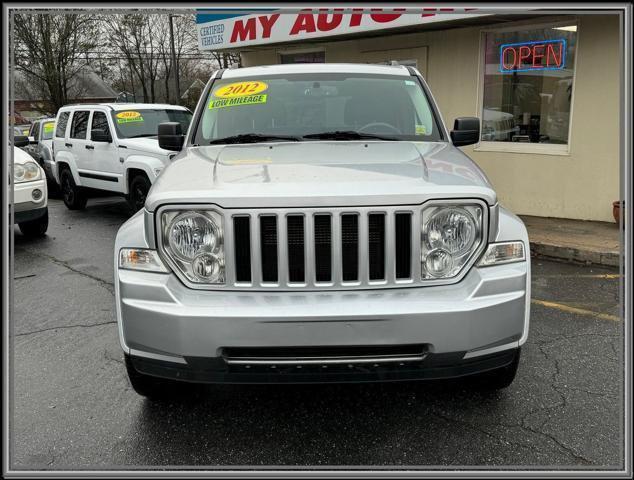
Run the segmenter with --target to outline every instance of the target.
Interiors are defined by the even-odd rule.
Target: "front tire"
[[[69,168],[65,168],[62,171],[60,176],[61,190],[64,203],[69,210],[81,210],[85,208],[87,203],[87,198],[84,191],[76,184]]]
[[[41,237],[45,235],[48,228],[48,209],[46,209],[44,215],[36,219],[19,223],[18,225],[23,235],[27,237],[34,238]]]
[[[509,387],[513,382],[516,376],[519,364],[521,350],[518,348],[511,363],[503,367],[476,375],[471,379],[477,389],[489,391],[500,390]]]
[[[151,186],[150,182],[146,175],[142,174],[138,174],[131,180],[128,198],[128,202],[133,214],[135,213],[144,207],[146,198]]]

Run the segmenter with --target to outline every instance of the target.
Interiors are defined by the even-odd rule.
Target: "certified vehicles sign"
[[[372,8],[323,8],[321,9],[286,10],[272,9],[198,9],[197,14],[197,23],[199,46],[200,50],[220,50],[246,46],[295,41],[413,25],[451,21],[485,14],[471,12],[473,8],[456,9],[452,8],[396,8],[392,9]]]

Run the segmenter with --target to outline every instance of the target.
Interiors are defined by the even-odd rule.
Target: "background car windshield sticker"
[[[122,124],[136,122],[143,122],[144,120],[140,112],[136,111],[123,111],[116,114],[118,124]]]
[[[47,122],[49,123],[45,123],[43,129],[44,127],[44,133],[52,133],[54,130],[55,126],[54,122]]]
[[[267,94],[260,94],[268,89],[268,84],[260,81],[250,81],[248,82],[238,82],[222,86],[213,92],[212,98],[209,103],[209,109],[229,107],[233,106],[259,104],[266,103],[267,99]]]

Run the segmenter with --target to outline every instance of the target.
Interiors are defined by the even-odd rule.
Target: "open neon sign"
[[[546,70],[558,70],[564,68],[566,59],[566,39],[558,39],[556,40],[548,40],[506,44],[500,45],[500,56],[499,71],[505,73]]]

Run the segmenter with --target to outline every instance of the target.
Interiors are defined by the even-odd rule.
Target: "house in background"
[[[50,102],[41,91],[33,89],[24,73],[20,71],[13,71],[14,87],[13,97],[15,116],[20,117],[30,122],[48,115],[44,112],[55,115],[51,108],[47,106]],[[117,98],[118,94],[91,69],[86,66],[74,79],[71,89],[72,95],[68,103],[95,103],[114,102]]]

